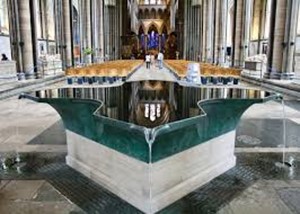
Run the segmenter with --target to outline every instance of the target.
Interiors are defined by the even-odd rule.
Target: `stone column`
[[[233,49],[233,53],[232,66],[241,66],[241,53],[242,43],[243,25],[243,0],[235,0],[234,6],[235,8],[235,17],[234,24],[235,22],[234,30]]]
[[[86,38],[85,36],[86,44],[86,48],[92,48],[91,35],[91,30],[92,32],[91,25],[91,0],[87,0],[85,1],[86,3],[86,9],[85,13],[86,19]],[[92,62],[91,57],[91,55],[90,54],[87,58],[87,63],[91,63]]]
[[[201,5],[197,5],[196,8],[196,22],[197,34],[196,32],[197,37],[195,38],[197,38],[197,42],[196,61],[201,61],[201,51],[200,53],[201,47],[201,14],[202,16],[201,9]]]
[[[244,0],[244,13],[245,15],[243,25],[243,36],[242,51],[242,55],[241,59],[240,66],[244,67],[245,59],[248,57],[249,53],[250,35],[250,31],[252,12],[253,4],[252,0]]]
[[[266,13],[267,1],[268,0],[254,0],[253,7],[253,17],[251,31],[252,38],[250,39],[257,39],[257,47],[255,51],[251,50],[253,52],[249,53],[252,55],[254,54],[258,54],[262,53],[261,48],[262,45],[260,41],[264,39],[263,34],[265,28],[264,24],[266,21],[266,17],[264,14]]]
[[[20,34],[20,39],[19,43],[21,51],[23,72],[25,73],[26,79],[31,79],[35,78],[34,70],[33,51],[32,41],[31,22],[30,5],[30,1],[18,1],[19,24]]]
[[[227,38],[227,31],[228,9],[228,0],[222,0],[221,3],[220,23],[220,31],[219,46],[219,57],[218,55],[219,60],[218,60],[220,65],[223,67],[226,61],[226,50],[227,44],[226,46]]]
[[[283,63],[283,54],[284,50],[286,47],[286,43],[284,43],[285,37],[285,29],[287,13],[287,6],[288,1],[280,1],[273,0],[272,4],[271,19],[271,23],[269,39],[268,63],[268,70],[264,77],[268,78],[280,79],[281,75]]]
[[[80,62],[83,63],[85,62],[84,49],[86,45],[84,40],[85,32],[86,31],[84,27],[85,25],[85,21],[84,12],[85,14],[84,5],[85,1],[78,1],[79,7],[79,25],[80,42]]]
[[[288,2],[288,12],[286,22],[285,38],[284,40],[286,49],[284,49],[283,58],[282,73],[281,78],[285,79],[289,79],[294,75],[293,72],[293,66],[295,58],[294,59],[295,52],[295,48],[297,35],[297,31],[299,11],[299,0],[293,0]]]
[[[213,4],[212,0],[208,0],[207,5],[207,13],[206,15],[207,19],[206,32],[206,61],[210,63],[212,63],[213,49],[213,43],[212,39],[213,35],[213,25],[212,21],[213,15]]]
[[[110,60],[112,57],[111,52],[112,46],[112,42],[113,38],[111,38],[111,34],[110,34],[112,30],[111,31],[112,25],[112,11],[109,6],[104,4],[104,17],[103,15],[104,23],[104,52],[106,60]]]
[[[92,18],[93,25],[92,23],[93,29],[92,27],[93,43],[93,48],[95,51],[94,57],[94,61],[99,62],[101,62],[102,61],[104,56],[103,45],[103,1],[93,0],[92,0],[93,20]]]
[[[218,58],[220,48],[219,48],[220,30],[220,24],[222,21],[220,20],[221,14],[221,2],[224,0],[217,0],[213,1],[215,2],[214,21],[215,25],[214,26],[214,47],[213,60],[215,64],[219,64],[219,56]]]
[[[188,28],[190,29],[189,38],[189,58],[190,60],[194,60],[195,44],[196,43],[195,36],[195,32],[196,34],[195,29],[196,31],[195,26],[195,14],[194,7],[191,3],[190,8],[190,26]]]
[[[188,30],[188,26],[187,28],[188,22],[187,23],[188,17],[188,1],[184,1],[184,34],[183,39],[184,43],[183,48],[183,59],[187,59],[187,55],[188,49],[189,47],[187,46]]]
[[[70,9],[72,9],[69,0],[64,0],[63,3],[63,11],[64,27],[63,31],[64,35],[65,47],[65,60],[66,60],[64,64],[68,67],[71,67],[72,65],[72,41],[71,22],[72,17],[71,19]]]
[[[88,64],[91,63],[91,56],[89,55],[84,55],[84,50],[87,48],[92,48],[91,45],[91,25],[90,6],[90,0],[86,0],[88,1],[81,1],[80,10],[80,16],[81,26],[80,24],[81,32],[81,39],[82,59],[83,62]]]
[[[300,56],[295,56],[296,53],[295,52],[297,50],[293,49],[294,51],[292,54],[293,56],[289,58],[296,60],[293,62],[294,64],[295,62],[296,64],[295,68],[292,68],[292,70],[295,69],[294,72],[295,70],[295,74],[294,81],[295,83],[300,84],[300,69],[297,68],[297,64],[298,64],[299,64],[300,59],[299,61],[299,57]],[[297,15],[298,13],[298,18],[293,19],[293,22],[296,21],[296,23],[293,27],[298,25],[299,27],[300,25],[296,20],[298,20],[298,22],[300,22],[299,18],[300,2],[299,0],[296,3],[295,1],[295,6],[293,8],[295,12],[294,16],[296,16],[297,17],[296,13]],[[292,42],[296,40],[292,40],[291,40]],[[294,38],[296,39],[298,37]],[[295,61],[298,60],[298,61]]]
[[[97,37],[99,40],[99,54],[100,58],[103,58],[104,60],[104,24],[103,20],[104,21],[103,17],[104,17],[103,5],[103,1],[97,1],[99,4],[99,13],[98,15],[100,24],[99,22],[99,36]]]
[[[202,30],[201,34],[202,38],[202,62],[205,62],[206,60],[206,51],[207,47],[206,40],[206,30],[207,22],[206,24],[207,14],[207,1],[203,0],[205,1],[202,1]]]

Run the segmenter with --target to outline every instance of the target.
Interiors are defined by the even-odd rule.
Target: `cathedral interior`
[[[73,213],[209,213],[228,214],[251,213],[300,213],[300,0],[63,0],[0,0],[0,201],[0,213],[6,214]],[[151,55],[150,69],[146,65],[147,55]],[[164,59],[158,58],[161,53]]]

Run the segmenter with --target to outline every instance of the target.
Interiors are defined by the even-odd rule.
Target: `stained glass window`
[[[156,33],[153,29],[150,34],[148,36],[148,48],[151,49],[156,49],[158,47],[159,43],[159,37],[158,33]]]

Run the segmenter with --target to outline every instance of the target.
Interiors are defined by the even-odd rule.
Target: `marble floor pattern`
[[[83,210],[69,200],[59,192],[49,183],[45,180],[2,180],[0,186],[0,213],[11,213],[20,214],[25,213],[38,214],[42,213],[46,214],[50,214],[77,213],[85,213]]]
[[[0,161],[4,158],[10,158],[14,163],[6,170],[0,169],[0,214],[29,213],[98,213],[102,214],[111,213],[141,213],[140,211],[66,165],[64,159],[66,152],[65,135],[60,117],[49,105],[26,100],[18,100],[18,96],[0,100]],[[286,96],[284,109],[280,101],[272,101],[254,105],[245,112],[237,129],[236,146],[237,166],[159,212],[165,214],[216,213],[220,214],[269,213],[300,213],[300,144],[299,140],[300,122],[300,101]],[[142,68],[131,76],[131,81],[143,78],[173,80],[175,76],[164,70],[159,71],[155,70],[147,71]],[[291,161],[292,167],[278,164],[282,161],[283,151],[285,151],[285,161]],[[284,121],[286,126],[286,145],[283,145],[283,127]],[[57,84],[51,87],[63,86],[64,82]]]

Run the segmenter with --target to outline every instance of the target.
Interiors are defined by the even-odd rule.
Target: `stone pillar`
[[[96,0],[92,0],[92,4],[93,16],[92,20],[93,24],[92,23],[93,29],[92,27],[93,43],[93,49],[95,50],[94,55],[94,62],[100,62],[102,61],[104,56],[103,47],[103,2],[101,1]]]
[[[286,24],[288,13],[288,1],[280,1],[273,0],[272,4],[271,17],[271,23],[269,39],[268,63],[268,70],[265,76],[267,78],[281,79],[281,75],[283,66],[283,53],[285,49],[287,44],[283,41],[285,41],[286,28]]]
[[[226,50],[227,44],[226,46],[227,38],[227,31],[228,9],[228,0],[222,0],[221,3],[220,22],[220,30],[219,47],[219,51],[218,60],[220,65],[223,67],[226,61]]]
[[[184,1],[184,31],[183,42],[184,40],[183,45],[183,59],[187,59],[187,52],[188,48],[187,45],[187,41],[186,43],[187,39],[188,35],[187,36],[188,29],[187,25],[188,25],[187,21],[188,17],[187,19],[188,15],[188,1]]]
[[[86,3],[86,12],[85,10],[86,21],[85,26],[86,24],[86,38],[85,36],[86,44],[86,48],[92,48],[91,35],[91,30],[92,32],[91,25],[91,0],[87,0],[85,1]],[[91,55],[87,55],[89,56],[85,59],[87,59],[87,63],[91,63],[92,62],[91,57]]]
[[[205,1],[202,1],[202,34],[201,32],[202,38],[202,61],[205,62],[206,60],[206,50],[207,48],[206,39],[207,33],[206,35],[207,22],[206,24],[207,18],[207,1],[203,0]]]
[[[233,49],[233,53],[232,66],[236,66],[240,67],[241,65],[241,54],[242,42],[243,24],[243,0],[235,0],[234,6],[235,8],[234,30]]]
[[[17,72],[21,72],[23,71],[22,66],[22,60],[19,47],[19,43],[18,43],[20,35],[19,30],[19,21],[17,17],[17,5],[15,1],[8,1],[9,15],[8,14],[9,20],[9,33],[11,44],[11,52],[12,60],[15,60],[16,62],[16,68]]]
[[[30,5],[30,1],[18,1],[19,24],[20,34],[20,39],[19,43],[21,51],[23,72],[25,73],[26,79],[31,79],[35,78],[34,70],[33,51],[32,41],[31,22]]]
[[[64,34],[64,42],[66,47],[65,50],[65,59],[64,65],[65,63],[66,67],[71,67],[72,65],[72,41],[71,22],[71,18],[70,9],[72,9],[69,0],[64,0],[63,3],[63,10],[64,28],[63,32]]]
[[[295,54],[297,53],[293,52],[293,57],[290,57],[290,59],[294,59],[296,61],[292,62],[296,64],[295,68],[294,69],[295,73],[294,82],[298,84],[300,84],[300,69],[297,65],[298,63],[299,65],[299,56],[295,56]],[[300,24],[296,22],[297,19],[299,23],[300,22],[299,15],[300,5],[300,1],[298,0],[299,1],[295,2],[295,6],[292,8],[296,11],[295,12],[294,16],[296,16],[296,14],[298,14],[298,18],[293,19],[293,21],[296,21],[295,27],[296,25],[297,27],[297,23],[299,28]],[[296,40],[291,40],[292,42]],[[296,51],[295,49],[292,50]],[[298,37],[294,38],[297,39],[297,38]]]
[[[215,0],[214,3],[215,1],[214,9],[215,7],[214,16],[214,48],[213,57],[213,61],[215,64],[219,64],[219,56],[218,58],[220,47],[219,48],[220,31],[220,27],[221,19],[220,21],[221,13],[221,2],[224,0]]]
[[[264,24],[266,21],[265,17],[266,18],[264,14],[266,13],[267,0],[254,0],[253,5],[253,17],[251,27],[251,40],[256,40],[258,41],[253,44],[256,44],[255,49],[253,49],[251,48],[250,56],[258,54],[262,53],[261,52],[261,41],[264,37],[263,38],[263,33],[265,28]]]
[[[213,53],[213,39],[212,41],[213,33],[213,2],[212,0],[208,0],[207,3],[207,15],[206,34],[206,61],[210,63],[212,63]]]
[[[99,42],[99,54],[100,58],[103,58],[104,60],[104,21],[103,17],[104,17],[103,5],[103,1],[97,1],[99,4],[99,13],[98,15],[100,24],[99,22],[99,38],[98,36]]]
[[[249,55],[250,34],[250,30],[252,13],[253,4],[253,0],[244,0],[244,8],[243,6],[245,17],[244,16],[243,29],[243,36],[242,51],[242,55],[241,59],[240,66],[244,67],[244,64],[246,59]]]
[[[80,16],[81,26],[80,24],[81,32],[81,39],[82,59],[83,62],[88,64],[91,63],[91,55],[86,55],[84,54],[84,50],[88,48],[92,48],[91,45],[91,23],[90,4],[90,0],[85,0],[87,1],[81,1],[80,10]]]
[[[196,59],[197,61],[201,61],[201,51],[200,53],[201,47],[201,17],[202,13],[201,8],[202,10],[201,5],[197,5],[196,8],[196,20],[197,34],[196,32],[197,38],[196,36],[197,40]]]
[[[83,1],[78,1],[79,13],[79,21],[80,25],[79,26],[80,42],[80,62],[83,63],[85,62],[84,49],[86,45],[85,44],[84,35],[85,37],[85,30],[86,32],[84,25],[85,27],[84,14],[85,13],[84,6],[85,2]]]
[[[283,59],[282,72],[281,78],[285,79],[289,79],[294,75],[293,72],[293,66],[295,58],[294,59],[295,52],[295,48],[297,35],[297,31],[299,12],[299,0],[293,0],[288,2],[288,11],[286,23],[285,28],[286,26],[285,35],[285,47],[283,55]]]

